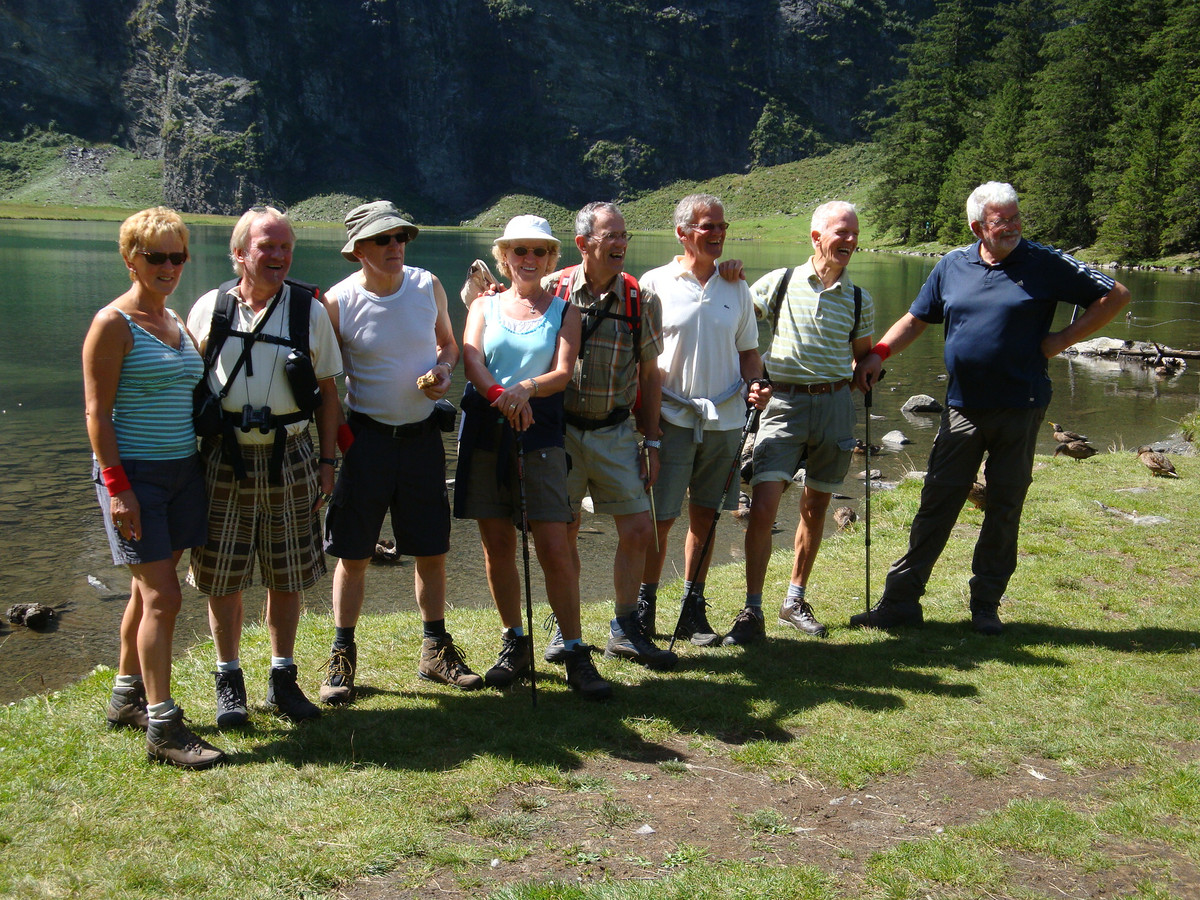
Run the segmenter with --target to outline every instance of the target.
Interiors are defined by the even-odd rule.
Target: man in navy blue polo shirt
[[[973,629],[987,635],[1002,633],[998,605],[1016,565],[1020,516],[1031,478],[1036,436],[1052,393],[1046,361],[1105,325],[1131,300],[1125,286],[1055,249],[1023,240],[1017,193],[1009,184],[990,182],[976,188],[967,201],[968,222],[978,242],[947,254],[935,267],[910,308],[859,363],[854,374],[859,388],[868,391],[878,379],[884,359],[907,348],[931,324],[943,324],[945,334],[944,358],[949,377],[946,406],[930,457],[920,505],[911,527],[908,552],[889,569],[882,598],[873,609],[850,617],[852,626],[887,628],[923,624],[920,600],[933,567],[949,537],[985,454],[988,501],[973,557],[970,602]],[[1062,331],[1050,332],[1057,302],[1086,308]]]

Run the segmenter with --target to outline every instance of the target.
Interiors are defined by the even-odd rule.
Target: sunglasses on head
[[[403,245],[409,241],[408,233],[403,231],[395,234],[382,234],[374,236],[372,239],[375,244],[382,247],[387,246],[391,243],[393,239],[399,244]]]
[[[529,248],[522,246],[512,247],[512,252],[519,257],[525,257],[529,252],[539,259],[545,257],[551,251],[546,248]]]
[[[189,256],[187,252],[174,252],[170,253],[157,251],[139,251],[140,255],[144,256],[149,264],[157,266],[165,264],[169,260],[174,266],[179,266],[183,264],[188,260]]]

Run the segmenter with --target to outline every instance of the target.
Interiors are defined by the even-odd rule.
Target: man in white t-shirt
[[[449,318],[446,295],[440,281],[427,270],[405,265],[406,247],[419,231],[387,200],[357,206],[346,216],[347,240],[341,254],[361,269],[330,288],[324,300],[342,351],[346,375],[347,422],[339,427],[338,442],[343,452],[342,466],[326,518],[325,551],[339,559],[334,575],[333,602],[335,637],[319,699],[333,705],[352,701],[358,660],[354,633],[364,601],[367,572],[385,515],[390,512],[397,553],[416,557],[415,590],[424,628],[418,671],[421,677],[467,690],[482,687],[482,679],[468,668],[445,627],[446,557],[449,547],[450,515],[445,478],[445,459],[436,404],[451,387],[451,375],[460,355]],[[441,415],[454,416],[452,407]]]
[[[664,349],[659,358],[662,380],[660,473],[655,492],[659,553],[647,555],[641,591],[643,598],[655,593],[666,555],[668,535],[687,494],[689,527],[685,551],[684,604],[675,636],[705,647],[721,641],[707,621],[703,589],[712,547],[700,557],[725,492],[724,509],[736,505],[737,493],[724,490],[737,457],[748,401],[760,408],[771,398],[757,346],[757,327],[749,289],[745,281],[724,279],[717,269],[728,227],[721,201],[713,195],[695,194],[681,199],[674,213],[675,232],[684,253],[638,279],[647,298],[654,297],[661,303]]]

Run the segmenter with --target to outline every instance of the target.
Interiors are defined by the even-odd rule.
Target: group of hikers
[[[591,202],[577,213],[573,237],[580,261],[559,268],[562,244],[543,217],[516,215],[492,245],[502,283],[463,291],[470,308],[459,347],[439,278],[405,260],[420,231],[386,200],[350,210],[342,255],[359,269],[326,291],[288,279],[296,234],[286,215],[272,206],[252,207],[235,224],[229,247],[235,278],[199,297],[184,323],[166,306],[188,259],[188,230],[178,213],[160,206],[137,213],[121,224],[119,246],[132,286],[96,314],[83,345],[83,370],[96,491],[115,565],[128,565],[132,577],[107,723],[146,731],[149,759],[194,769],[215,765],[225,754],[192,731],[170,693],[171,648],[182,593],[176,566],[190,549],[187,581],[206,596],[216,653],[216,725],[228,729],[248,722],[248,697],[239,658],[244,590],[259,570],[272,655],[265,700],[278,714],[298,723],[321,714],[298,684],[294,651],[302,594],[325,574],[325,553],[336,558],[332,594],[334,635],[318,700],[328,706],[353,702],[359,669],[355,632],[364,601],[368,567],[389,512],[397,552],[415,558],[415,593],[424,631],[417,666],[419,677],[464,690],[507,686],[533,671],[531,620],[523,622],[517,547],[533,544],[557,627],[544,653],[585,700],[606,700],[612,693],[581,634],[578,536],[583,498],[615,522],[614,610],[602,654],[665,671],[678,656],[656,643],[658,587],[672,527],[686,505],[685,582],[669,636],[699,645],[752,645],[766,636],[763,591],[776,515],[784,490],[804,471],[791,577],[777,621],[814,637],[827,633],[806,597],[831,497],[843,485],[855,445],[852,390],[871,391],[885,362],[933,324],[944,326],[947,398],[906,554],[891,566],[880,601],[850,624],[887,628],[922,624],[920,597],[986,454],[988,500],[970,577],[971,624],[981,634],[1001,633],[998,605],[1016,563],[1017,534],[1038,430],[1051,395],[1046,360],[1106,324],[1130,299],[1125,287],[1061,252],[1025,240],[1014,188],[991,181],[970,194],[966,217],[978,241],[943,257],[906,313],[876,342],[873,299],[846,275],[860,236],[857,212],[849,202],[828,201],[812,214],[812,258],[748,283],[738,261],[721,261],[728,225],[720,198],[696,193],[680,200],[673,216],[680,255],[637,278],[623,270],[630,234],[615,203]],[[453,516],[478,521],[487,580],[502,626],[496,661],[482,676],[471,670],[446,627],[446,560]],[[738,502],[729,485],[753,419],[759,426],[754,441],[744,603],[726,631],[709,624],[704,589],[716,516]],[[466,377],[452,509],[448,495],[442,434],[456,427],[456,409],[445,399],[461,357]],[[1059,301],[1085,308],[1065,329],[1049,331]],[[334,379],[345,373],[344,407]]]

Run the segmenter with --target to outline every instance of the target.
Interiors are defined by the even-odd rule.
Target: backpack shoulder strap
[[[777,325],[783,300],[785,296],[794,269],[790,267],[786,268],[776,289],[773,295],[769,306],[769,310],[771,317],[771,331],[773,335],[777,329]]]
[[[289,341],[292,346],[307,355],[310,348],[310,310],[312,300],[319,298],[319,288],[314,285],[287,279],[291,289],[289,299]]]
[[[854,338],[854,334],[859,328],[861,318],[862,302],[862,291],[860,287],[855,286],[854,291],[854,318],[850,336],[852,342]]]
[[[625,298],[625,313],[630,323],[634,338],[634,352],[636,356],[639,351],[641,334],[641,302],[640,287],[635,277],[623,270],[622,274]]]
[[[576,267],[578,266],[572,265],[564,268],[560,271],[559,278],[555,292],[556,297],[569,301],[570,291],[570,287]]]
[[[204,359],[207,374],[217,359],[223,345],[231,333],[235,302],[231,292],[238,283],[236,278],[220,285],[215,299],[209,331],[206,341]]]

